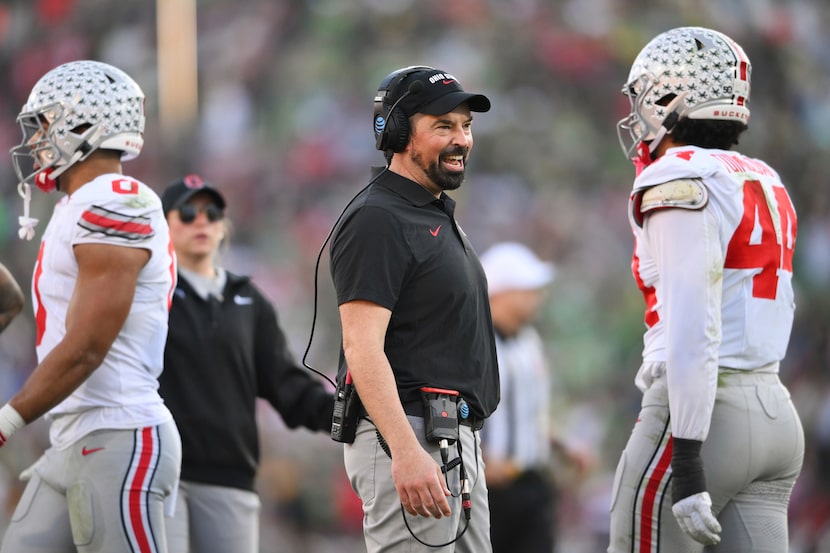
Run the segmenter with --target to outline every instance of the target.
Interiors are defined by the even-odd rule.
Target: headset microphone
[[[381,150],[392,149],[394,152],[399,147],[390,148],[390,145],[384,144],[389,142],[388,137],[390,133],[389,124],[393,119],[393,112],[404,99],[410,96],[419,94],[424,88],[424,82],[417,80],[411,83],[407,89],[392,105],[386,114],[384,121],[384,126],[378,134],[376,142],[376,149]],[[405,128],[405,125],[399,125]],[[395,147],[399,144],[393,144]],[[404,116],[404,120],[407,118]]]
[[[423,81],[418,80],[413,82],[408,88],[405,94],[413,95],[417,95],[424,89],[424,85]]]

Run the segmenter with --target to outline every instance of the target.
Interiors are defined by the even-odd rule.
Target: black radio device
[[[331,430],[330,434],[333,441],[344,443],[353,443],[355,438],[359,412],[360,410],[360,400],[352,382],[350,373],[347,371],[344,378],[338,381],[334,396],[334,405]]]
[[[458,426],[457,403],[459,395],[459,391],[428,387],[421,387],[421,391],[424,404],[424,420],[426,437],[429,442],[438,444],[441,440],[446,440],[450,445],[458,439]]]

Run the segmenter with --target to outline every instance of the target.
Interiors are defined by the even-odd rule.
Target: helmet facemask
[[[47,193],[55,190],[57,177],[76,162],[84,160],[101,144],[102,125],[83,125],[71,130],[65,130],[65,110],[61,104],[54,104],[43,109],[40,113],[28,112],[21,113],[17,118],[23,134],[23,141],[11,150],[13,164],[19,183],[34,183],[42,190]],[[55,129],[63,130],[63,135],[59,137]]]

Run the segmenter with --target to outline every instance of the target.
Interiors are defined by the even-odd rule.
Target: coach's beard
[[[459,188],[465,178],[466,164],[469,149],[458,146],[449,150],[442,152],[437,161],[429,164],[426,168],[425,172],[430,179],[443,190],[454,190]],[[461,166],[460,170],[449,170],[445,169],[442,161],[452,156],[460,156],[460,162]]]

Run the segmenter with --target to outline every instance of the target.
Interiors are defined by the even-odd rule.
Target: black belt
[[[424,405],[422,401],[418,400],[402,402],[404,413],[411,416],[424,418]],[[460,413],[458,417],[459,424],[471,427],[474,430],[480,430],[484,424],[484,419],[475,416],[471,414],[465,419],[461,419]],[[361,416],[367,417],[369,415],[361,404],[360,412]]]

